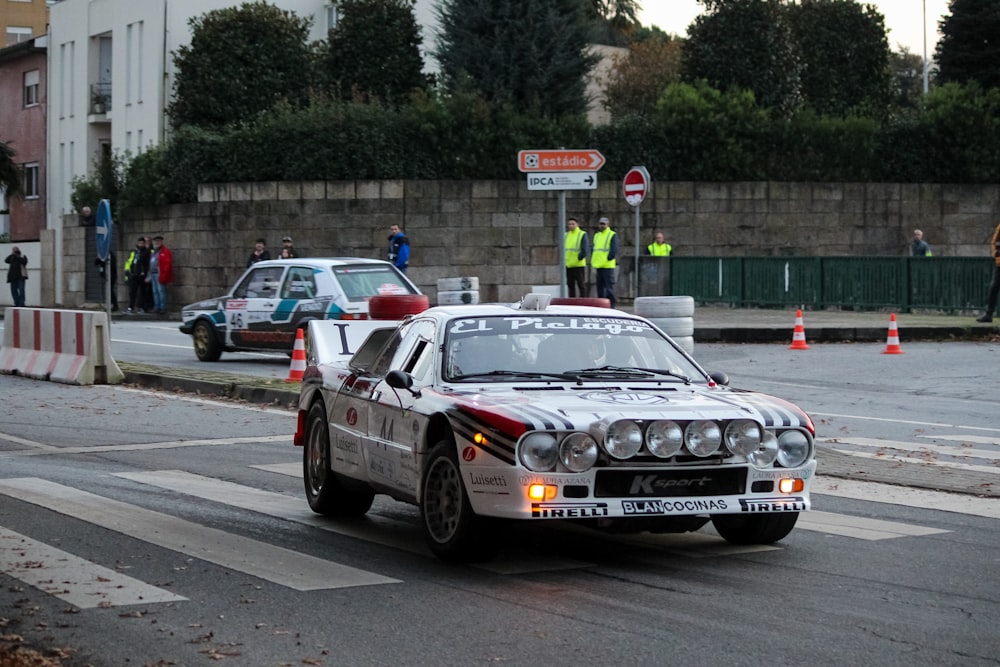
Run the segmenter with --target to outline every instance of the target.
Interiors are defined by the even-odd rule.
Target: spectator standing
[[[25,283],[28,276],[27,265],[28,261],[26,256],[22,254],[18,246],[12,246],[12,252],[4,260],[8,264],[7,281],[10,285],[11,294],[15,307],[25,307]]]
[[[932,256],[932,252],[927,242],[923,240],[923,232],[918,229],[913,231],[913,240],[911,244],[911,252],[912,256]]]
[[[1000,294],[1000,224],[998,224],[992,236],[989,247],[995,263],[993,276],[988,295],[986,311],[983,316],[977,318],[977,322],[987,323],[993,321],[993,316],[996,311]]]
[[[108,278],[107,266],[110,262],[110,295],[112,311],[119,311],[119,305],[117,295],[117,270],[115,254],[113,252],[109,252],[108,260],[104,261],[99,258],[95,258],[94,264],[99,267],[99,274],[101,278],[102,287]]]
[[[145,238],[141,236],[137,238],[135,247],[130,253],[124,266],[125,278],[129,297],[127,313],[144,312],[145,306],[144,293],[147,275],[149,270],[150,254]]]
[[[566,223],[567,227],[564,240],[564,248],[567,284],[569,297],[585,296],[585,279],[587,260],[589,253],[589,240],[587,234],[580,228],[576,218],[570,217]]]
[[[289,236],[284,236],[282,239],[282,251],[281,258],[296,258],[300,256],[295,250],[293,246],[293,239]]]
[[[154,299],[152,283],[150,280],[145,280],[143,288],[143,300],[145,312],[149,313],[153,312],[155,303]],[[145,239],[147,251],[151,259],[153,250],[153,242],[152,238],[147,236]],[[148,266],[147,268],[147,278],[148,276]]]
[[[654,242],[647,246],[647,253],[652,256],[670,256],[672,249],[672,245],[665,242],[664,235],[662,231],[656,231],[654,235]]]
[[[246,266],[248,268],[259,261],[270,260],[270,255],[266,248],[265,240],[262,238],[258,238],[255,243],[255,248],[248,258]]]
[[[396,266],[403,273],[407,272],[410,249],[409,241],[398,225],[394,224],[390,226],[390,234],[388,238],[389,245],[388,250],[388,260]]]
[[[163,237],[158,235],[153,238],[153,250],[151,254],[149,273],[146,280],[152,284],[154,300],[154,311],[158,314],[166,314],[166,299],[165,289],[166,285],[172,282],[174,278],[173,274],[172,259],[170,251],[163,243]]]
[[[608,298],[613,309],[617,304],[614,293],[617,247],[616,233],[610,227],[610,220],[606,217],[601,217],[598,222],[598,231],[594,236],[591,258],[591,265],[595,270],[595,278],[597,290],[597,298]]]
[[[96,223],[96,219],[92,212],[92,208],[88,206],[84,206],[81,210],[80,214],[80,226],[95,226]]]

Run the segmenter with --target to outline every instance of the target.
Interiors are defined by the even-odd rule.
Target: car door
[[[282,325],[274,321],[273,316],[280,302],[280,291],[286,266],[274,266],[254,267],[248,271],[234,290],[231,298],[227,299],[225,306],[226,314],[226,343],[237,348],[265,350],[279,349],[286,352],[291,349],[288,331],[282,331]]]

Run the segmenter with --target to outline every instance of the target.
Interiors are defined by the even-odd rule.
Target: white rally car
[[[800,512],[810,509],[809,489],[816,469],[813,421],[797,406],[772,396],[730,388],[723,375],[711,376],[648,320],[613,309],[549,304],[548,296],[531,294],[519,304],[434,307],[387,328],[385,322],[310,322],[307,346],[308,363],[300,394],[295,444],[303,447],[305,493],[313,511],[334,517],[367,513],[377,492],[420,507],[426,539],[432,551],[444,560],[467,561],[488,558],[496,549],[496,520],[571,520],[614,531],[684,532],[699,529],[710,520],[720,535],[734,544],[771,543],[788,536]]]

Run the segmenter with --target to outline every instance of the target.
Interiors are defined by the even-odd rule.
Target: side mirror
[[[402,389],[409,390],[413,383],[412,377],[404,371],[400,370],[391,370],[386,376],[385,380],[388,385],[396,389]]]
[[[719,371],[715,371],[710,373],[709,372],[709,376],[718,386],[729,386],[730,380],[728,376],[725,372]]]

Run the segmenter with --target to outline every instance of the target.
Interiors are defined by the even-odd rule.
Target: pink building
[[[46,36],[44,35],[0,49],[0,139],[9,145],[15,152],[14,160],[23,171],[23,197],[8,197],[6,203],[9,210],[8,221],[9,229],[0,229],[0,233],[8,231],[11,242],[38,241],[46,219],[46,118],[47,106],[46,83]]]

